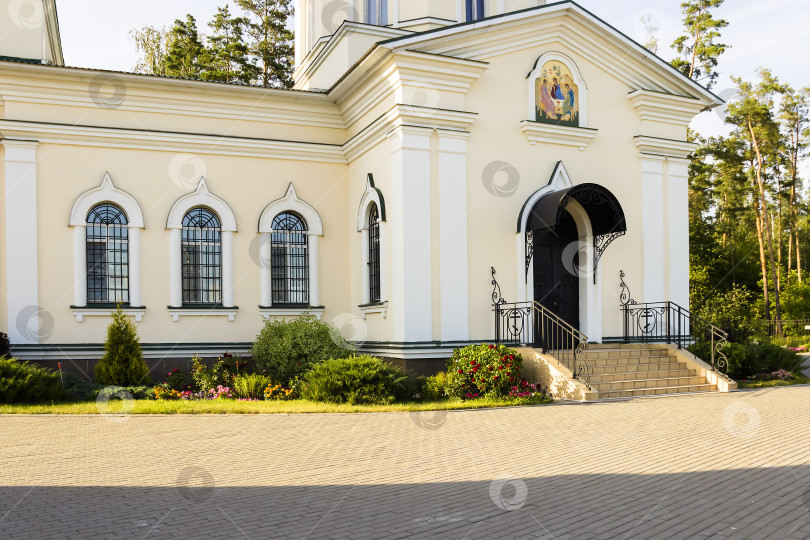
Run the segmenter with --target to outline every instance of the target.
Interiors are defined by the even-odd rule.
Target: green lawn
[[[388,405],[339,405],[301,400],[244,402],[228,400],[198,401],[136,400],[128,404],[124,412],[124,403],[117,399],[111,400],[107,405],[106,409],[95,402],[61,403],[46,405],[0,405],[0,414],[59,414],[90,415],[103,413],[112,414],[124,413],[135,414],[275,414],[399,412],[472,409],[531,405],[535,404],[526,399],[495,399],[483,398],[474,400],[465,401],[458,399],[419,403],[404,403]]]

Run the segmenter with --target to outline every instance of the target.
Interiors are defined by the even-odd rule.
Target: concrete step
[[[598,396],[600,400],[605,399],[626,398],[659,395],[663,395],[683,393],[691,393],[717,391],[717,386],[709,384],[700,384],[702,385],[682,386],[676,386],[652,388],[625,390],[620,390],[604,392],[600,391]]]
[[[678,378],[695,376],[694,370],[684,369],[674,369],[670,370],[641,371],[629,372],[619,372],[611,373],[591,374],[589,381],[594,384],[632,380],[648,379]]]
[[[597,359],[610,358],[649,358],[653,357],[660,358],[665,358],[669,356],[669,351],[660,349],[636,349],[630,350],[626,349],[604,350],[587,348],[584,352],[584,355],[589,358]]]
[[[592,386],[599,392],[601,397],[602,392],[610,393],[615,391],[645,389],[655,388],[678,387],[687,387],[698,386],[707,384],[705,378],[693,374],[692,376],[668,378],[627,380],[596,383],[591,382]]]
[[[584,360],[591,366],[628,365],[635,364],[635,365],[646,364],[664,363],[673,361],[674,357],[667,356],[645,357],[632,357],[610,358],[597,358],[585,356]]]
[[[638,364],[640,363],[625,364],[627,363],[608,365],[593,365],[589,362],[590,371],[591,375],[596,375],[620,373],[640,373],[654,371],[669,371],[685,369],[686,363],[671,362],[651,363]]]

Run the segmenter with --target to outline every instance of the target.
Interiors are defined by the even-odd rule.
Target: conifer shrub
[[[440,372],[432,376],[426,378],[420,392],[420,397],[422,401],[436,401],[446,399],[449,397],[447,385],[448,385],[448,378],[446,372]]]
[[[148,369],[143,357],[139,341],[134,324],[127,319],[120,306],[112,316],[112,321],[108,328],[105,344],[105,354],[95,367],[95,378],[97,383],[105,385],[113,385],[126,387],[144,385],[149,383]]]
[[[49,369],[14,358],[0,357],[0,403],[38,403],[52,401],[64,401],[68,399],[68,395],[63,389],[59,374]]]
[[[264,374],[270,377],[274,383],[289,388],[293,380],[302,376],[314,366],[328,359],[348,358],[354,354],[355,349],[341,337],[339,330],[333,325],[318,321],[314,316],[307,314],[291,320],[268,320],[256,339],[252,351],[255,372]]]
[[[416,389],[416,380],[397,367],[386,364],[380,359],[368,356],[356,356],[347,358],[330,359],[316,365],[305,375],[301,387],[301,396],[308,400],[341,404],[387,404],[397,401],[407,401],[413,399]]]

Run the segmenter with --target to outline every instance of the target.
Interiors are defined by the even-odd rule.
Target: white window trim
[[[258,232],[260,236],[260,284],[261,294],[260,305],[263,310],[281,309],[287,314],[293,314],[294,309],[272,307],[271,237],[273,220],[282,212],[293,212],[301,216],[307,224],[308,248],[309,283],[309,307],[320,309],[319,239],[323,234],[323,227],[321,219],[317,211],[310,205],[298,197],[292,183],[290,183],[285,194],[282,198],[272,201],[263,211],[259,220]]]
[[[387,318],[388,310],[388,301],[382,301],[384,302],[357,306],[362,314],[363,321],[367,319],[367,315],[372,314],[381,314],[383,318]]]
[[[78,308],[87,307],[87,282],[86,239],[87,215],[93,207],[103,203],[111,203],[121,208],[126,214],[128,231],[129,289],[129,303],[131,307],[142,307],[141,257],[140,238],[144,223],[142,211],[134,197],[122,190],[115,187],[108,172],[105,173],[100,185],[81,194],[75,201],[71,211],[69,226],[73,228],[74,276],[74,306]],[[81,322],[81,318],[77,314],[77,321]]]
[[[576,63],[568,56],[562,53],[556,52],[550,52],[541,55],[537,60],[532,70],[527,77],[527,118],[533,122],[536,120],[535,91],[535,80],[538,76],[543,66],[548,62],[556,60],[566,65],[570,71],[579,90],[579,104],[580,126],[577,128],[569,128],[569,130],[574,130],[589,127],[587,111],[587,87]],[[552,124],[544,124],[554,127],[557,127]]]
[[[228,317],[229,322],[233,322],[235,317],[238,312],[238,308],[215,308],[211,309],[189,308],[181,308],[169,307],[168,311],[174,322],[178,322],[181,317],[198,317],[202,316],[211,317],[223,316]]]
[[[234,252],[233,247],[234,235],[237,231],[235,215],[228,204],[224,200],[210,192],[204,177],[202,176],[195,191],[179,198],[173,205],[169,213],[166,227],[169,231],[170,291],[170,312],[176,322],[180,315],[221,316],[227,314],[221,309],[208,310],[192,308],[185,309],[182,300],[182,226],[183,218],[189,210],[199,207],[205,207],[216,213],[220,220],[221,226],[222,270],[222,308],[235,308],[234,297]],[[233,321],[233,314],[229,314],[229,320]]]
[[[70,308],[77,322],[83,322],[84,317],[91,317],[98,316],[108,318],[112,316],[116,311],[116,309],[108,308],[81,308],[74,306]],[[140,307],[142,308],[122,308],[121,311],[127,316],[135,317],[134,318],[136,322],[141,322],[146,308]]]
[[[362,305],[370,304],[370,278],[368,270],[369,255],[368,234],[370,205],[377,204],[379,220],[380,254],[380,299],[376,304],[386,303],[386,312],[388,299],[387,288],[387,269],[385,253],[385,247],[387,239],[386,233],[387,227],[384,197],[379,189],[375,187],[373,175],[368,173],[365,190],[358,210],[357,231],[361,233],[362,289]],[[377,311],[365,311],[364,313],[373,313]]]

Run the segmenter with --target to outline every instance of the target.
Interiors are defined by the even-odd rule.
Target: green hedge
[[[52,401],[56,402],[68,400],[68,396],[63,388],[59,374],[49,369],[14,358],[0,357],[0,403],[39,403]]]
[[[358,356],[346,358],[330,359],[315,366],[305,375],[301,389],[301,396],[305,399],[330,403],[367,404],[387,404],[397,401],[408,401],[413,399],[417,389],[416,379],[408,375],[398,368],[384,363],[379,359],[368,356]]]

